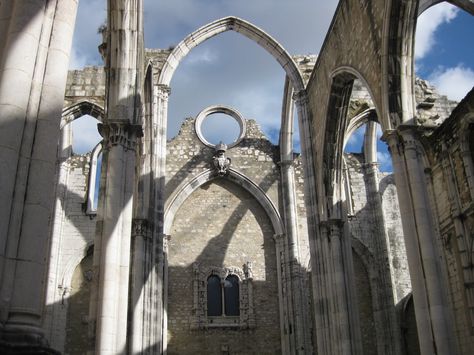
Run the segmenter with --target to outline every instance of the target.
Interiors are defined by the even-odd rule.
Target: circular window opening
[[[238,140],[240,135],[240,127],[236,119],[226,114],[222,113],[214,113],[207,116],[203,121],[201,127],[201,132],[205,140],[213,145],[216,145],[221,142],[225,143],[226,145],[230,145]]]

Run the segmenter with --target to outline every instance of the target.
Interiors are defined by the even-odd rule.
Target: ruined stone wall
[[[430,127],[438,126],[448,118],[458,103],[452,100],[450,100],[445,96],[438,93],[436,88],[427,81],[420,78],[416,78],[415,83],[415,99],[417,103],[417,120],[419,124]]]
[[[90,154],[84,155],[75,155],[61,163],[61,168],[66,171],[65,185],[59,185],[57,190],[59,203],[55,212],[53,234],[53,245],[50,257],[52,261],[50,265],[49,282],[55,291],[53,299],[47,310],[51,315],[50,343],[56,350],[63,351],[66,339],[66,326],[68,314],[69,297],[73,297],[75,303],[88,303],[88,296],[84,293],[77,289],[77,282],[74,286],[73,275],[74,271],[83,258],[87,255],[87,248],[93,244],[95,232],[95,216],[85,214],[85,206],[90,168]],[[70,332],[71,337],[80,336],[79,332]],[[75,343],[70,338],[69,342]]]
[[[399,302],[410,293],[412,289],[405,246],[405,244],[397,193],[395,182],[393,174],[385,173],[379,173],[379,190],[382,197],[382,204],[384,215],[385,226],[389,242],[389,259],[391,266],[391,275],[394,286],[394,293],[395,303]]]
[[[469,354],[474,346],[474,296],[472,286],[474,279],[472,268],[474,237],[472,233],[474,226],[473,194],[474,188],[473,173],[474,141],[473,128],[474,92],[472,90],[453,112],[449,119],[432,133],[426,132],[425,142],[424,146],[427,152],[429,163],[429,180],[431,184],[432,197],[436,207],[436,214],[435,219],[439,226],[439,237],[436,241],[444,269],[440,271],[440,276],[447,277],[448,293],[450,306],[454,312],[456,333],[462,354]]]
[[[168,353],[218,353],[227,349],[232,353],[272,353],[280,351],[280,317],[277,276],[277,264],[273,226],[259,202],[243,188],[223,177],[208,182],[192,193],[180,208],[173,221],[168,255],[169,261],[168,322]],[[255,313],[255,326],[251,329],[236,330],[231,327],[218,327],[206,326],[202,329],[197,329],[193,317],[197,311],[193,307],[195,295],[191,292],[193,284],[193,264],[197,262],[200,269],[214,267],[241,268],[249,260],[253,266],[253,304],[248,305]],[[247,121],[246,137],[237,146],[226,151],[226,155],[232,159],[231,167],[243,173],[263,189],[275,205],[279,206],[279,169],[276,162],[279,150],[268,141],[254,121]],[[212,167],[213,148],[207,147],[198,139],[194,130],[194,119],[188,119],[183,124],[177,137],[168,142],[166,193],[170,197],[180,184],[194,177],[198,173]]]
[[[74,271],[72,278],[70,292],[67,302],[67,321],[65,330],[66,332],[66,340],[64,353],[70,355],[81,355],[88,351],[94,351],[91,347],[91,342],[89,336],[89,325],[87,320],[89,316],[90,297],[92,282],[92,251],[91,249]]]
[[[64,106],[65,108],[81,101],[88,101],[94,103],[103,108],[105,107],[105,69],[101,66],[90,66],[80,70],[72,70],[68,72],[65,94],[65,99]]]
[[[371,285],[368,271],[361,257],[354,250],[352,254],[354,268],[355,282],[357,302],[357,306],[359,314],[359,321],[362,340],[362,346],[364,355],[377,355],[377,341],[373,334],[377,334],[375,330],[374,311],[372,297],[372,293],[374,285]]]
[[[323,168],[321,164],[325,141],[326,122],[329,98],[332,84],[332,74],[336,69],[345,67],[358,72],[365,80],[370,89],[374,103],[377,107],[381,107],[381,85],[382,81],[381,65],[382,41],[384,2],[366,1],[352,1],[342,0],[339,4],[315,66],[314,71],[308,84],[309,106],[312,114],[311,131],[313,150],[316,154],[314,171],[321,173]],[[352,34],[346,37],[349,28]]]
[[[395,182],[392,174],[379,172],[378,175],[380,197],[382,201],[382,205],[385,228],[388,240],[386,240],[388,257],[390,264],[390,269],[395,300],[396,303],[405,297],[411,290],[411,286],[402,227]],[[353,216],[350,217],[349,223],[352,237],[360,241],[373,257],[376,252],[375,242],[376,238],[381,238],[377,234],[377,221],[373,218],[377,212],[372,204],[369,204],[367,197],[369,193],[367,183],[365,179],[362,154],[346,154],[346,162],[349,173],[351,196],[353,208]],[[384,265],[370,265],[371,269],[376,271]]]
[[[223,178],[205,184],[191,195],[181,207],[174,221],[169,244],[168,260],[169,268],[168,313],[168,354],[222,353],[226,349],[231,353],[280,353],[279,307],[278,302],[277,268],[272,225],[258,201],[242,188]],[[207,268],[242,268],[247,261],[252,262],[253,279],[252,284],[253,303],[249,305],[255,315],[255,327],[251,329],[234,329],[230,326],[224,327],[210,325],[201,329],[193,329],[194,303],[193,281],[194,277],[193,264],[198,263],[201,270]]]

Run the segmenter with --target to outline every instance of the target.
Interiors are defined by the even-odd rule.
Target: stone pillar
[[[329,336],[331,340],[331,351],[327,354],[362,354],[361,338],[358,317],[354,280],[354,276],[352,257],[352,251],[349,238],[348,223],[340,219],[331,219],[326,222],[321,223],[322,249],[322,256],[324,259],[326,284],[329,288],[326,293],[329,314],[324,315],[329,318],[328,328]]]
[[[136,154],[135,150],[137,140],[142,134],[141,118],[142,112],[141,100],[143,61],[143,45],[142,0],[108,0],[108,32],[106,64],[107,76],[107,116],[99,129],[104,139],[102,176],[104,184],[101,188],[96,237],[94,256],[98,281],[97,305],[91,308],[95,311],[96,327],[95,352],[101,354],[114,354],[127,352],[127,319],[129,300],[130,243],[131,239],[133,195],[135,184]]]
[[[413,127],[401,127],[398,133],[394,132],[385,133],[385,138],[390,147],[399,201],[412,286],[420,348],[422,354],[457,354],[454,335],[448,319],[449,311],[447,305],[444,285],[439,258],[435,245],[438,232],[435,227],[424,171],[423,154]]]
[[[155,286],[160,297],[157,297],[156,306],[156,323],[154,327],[154,334],[159,351],[166,352],[167,344],[167,319],[166,315],[167,289],[167,248],[169,237],[163,233],[165,197],[166,157],[168,100],[171,91],[169,86],[159,84],[154,86],[154,101],[156,104],[157,111],[153,121],[153,130],[154,134],[153,147],[153,214],[152,218],[155,223],[153,233],[153,238],[157,246],[155,263],[157,263]]]
[[[281,344],[282,354],[291,354],[291,346],[289,336],[290,328],[289,330],[288,300],[287,290],[288,288],[287,284],[288,282],[287,257],[285,250],[287,249],[286,244],[286,236],[283,234],[275,234],[274,237],[276,251],[277,265],[278,289],[279,295],[280,330]]]
[[[287,312],[290,318],[290,325],[292,330],[290,342],[291,346],[291,353],[311,353],[312,349],[310,340],[309,327],[307,315],[307,309],[305,305],[304,293],[302,277],[302,266],[300,263],[301,259],[299,255],[297,219],[293,161],[282,161],[280,164],[282,183],[283,204],[287,239],[289,279],[288,277],[287,290]]]
[[[354,290],[350,286],[353,282],[351,267],[352,254],[347,240],[348,236],[347,223],[336,223],[337,220],[328,221],[321,223],[320,218],[321,209],[326,207],[326,202],[319,201],[316,186],[315,166],[314,159],[316,155],[312,150],[313,142],[312,142],[307,94],[304,89],[293,94],[298,112],[302,154],[305,177],[305,200],[307,212],[311,259],[311,273],[315,328],[316,349],[313,351],[319,354],[360,354],[362,350],[354,299]]]
[[[43,328],[50,345],[55,349],[62,351],[64,348],[65,336],[65,332],[59,336],[54,333],[53,324],[57,323],[65,325],[65,320],[59,318],[58,314],[65,312],[62,300],[64,290],[61,290],[61,278],[59,275],[59,262],[62,245],[63,225],[65,218],[65,212],[64,208],[68,192],[68,186],[70,167],[68,159],[71,155],[72,149],[72,128],[70,124],[66,124],[61,131],[61,136],[58,148],[55,197],[54,207],[53,222],[51,228],[51,238],[48,262],[48,272],[46,284],[46,295],[45,299],[46,307],[44,314]]]
[[[163,293],[158,293],[159,300],[162,300],[162,307],[158,310],[162,312],[158,314],[159,318],[161,327],[159,330],[161,330],[161,336],[160,343],[161,347],[157,350],[161,350],[162,354],[166,355],[167,351],[167,317],[168,295],[168,256],[169,242],[172,236],[162,234],[160,239],[161,243],[162,256],[158,265],[159,271],[158,269],[159,280],[162,280],[162,288],[158,288]],[[159,333],[155,333],[158,335]]]
[[[0,161],[1,167],[0,196],[3,206],[0,211],[1,289],[0,293],[1,301],[2,341],[8,344],[16,344],[18,350],[24,346],[31,351],[32,346],[47,346],[41,327],[42,323],[45,287],[44,283],[47,266],[51,215],[53,206],[54,184],[56,169],[56,157],[65,86],[77,6],[77,0],[51,1],[27,1],[18,0],[8,2],[11,10],[8,22],[8,30],[4,38],[0,70],[0,125]],[[2,1],[0,13],[4,14],[5,6]]]
[[[94,252],[98,252],[99,256],[96,339],[96,352],[102,354],[114,354],[126,352],[128,300],[130,249],[132,218],[133,192],[135,180],[136,155],[135,150],[136,140],[141,134],[141,126],[128,124],[124,122],[109,123],[100,126],[100,132],[104,138],[103,159],[102,164],[106,168],[101,171],[105,176],[105,185],[99,198],[103,200],[102,210],[98,214],[98,230],[96,245],[100,245],[100,250]]]
[[[144,325],[146,317],[145,314],[145,306],[146,298],[150,296],[146,290],[145,285],[147,278],[148,264],[147,260],[150,239],[149,224],[146,219],[134,219],[132,223],[132,263],[130,277],[131,277],[130,284],[132,318],[131,337],[129,351],[132,354],[142,353],[146,347],[144,344]]]
[[[282,109],[282,121],[280,133],[280,167],[282,186],[283,211],[287,237],[289,278],[287,294],[288,294],[287,312],[290,318],[289,320],[292,331],[290,337],[291,353],[312,353],[311,339],[307,300],[305,300],[305,295],[304,284],[302,279],[303,273],[303,267],[299,253],[298,222],[295,191],[295,183],[293,153],[293,89],[287,76],[286,78]]]
[[[376,288],[377,297],[373,300],[374,306],[374,310],[375,326],[377,334],[377,340],[378,352],[381,354],[401,354],[401,337],[399,324],[397,318],[393,288],[391,276],[389,253],[390,243],[388,236],[383,212],[382,201],[379,191],[379,180],[378,175],[379,171],[377,161],[376,136],[377,124],[373,121],[369,121],[366,126],[366,131],[364,139],[364,151],[365,161],[363,166],[364,176],[367,194],[367,203],[373,213],[373,237],[374,259],[376,260],[377,274],[377,279],[373,282],[371,286]]]

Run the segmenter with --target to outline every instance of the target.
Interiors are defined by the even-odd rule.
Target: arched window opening
[[[100,183],[101,172],[102,158],[102,145],[100,142],[94,149],[91,154],[90,163],[89,181],[88,185],[87,206],[86,213],[90,214],[94,214],[97,212],[98,202]]]
[[[235,275],[228,275],[223,282],[221,280],[219,276],[215,275],[210,275],[207,280],[207,314],[209,317],[232,316],[240,316],[240,283],[239,278]]]
[[[224,286],[225,314],[227,316],[240,316],[239,297],[239,281],[237,276],[233,275],[230,275],[225,279]]]
[[[470,33],[474,28],[474,23],[470,14],[455,5],[446,2],[442,2],[436,5],[432,6],[418,16],[416,27],[414,57],[415,63],[414,68],[416,77],[414,92],[417,104],[417,114],[422,123],[428,123],[438,125],[449,116],[456,104],[462,100],[474,85],[474,67],[471,60],[473,52],[472,48],[467,48],[462,38],[462,33]]]
[[[85,115],[74,120],[71,124],[72,132],[72,149],[74,154],[84,154],[91,151],[102,139],[98,131],[97,124],[100,122],[95,118],[89,115]]]
[[[279,63],[265,50],[240,34],[230,31],[209,39],[195,47],[183,59],[173,76],[171,86],[173,94],[169,98],[169,106],[167,133],[169,139],[176,136],[185,118],[196,115],[204,107],[218,103],[237,108],[245,118],[255,119],[262,130],[272,143],[278,144],[279,126],[279,118],[281,114],[281,100],[285,73]],[[211,115],[204,123],[205,137],[210,143],[217,144],[221,139],[224,143],[233,142],[238,133],[238,128],[231,119],[227,120],[217,115]],[[263,68],[259,67],[254,63],[263,64]]]
[[[208,316],[222,316],[222,300],[221,281],[219,277],[215,275],[211,275],[207,280],[207,312]]]
[[[224,267],[204,266],[197,263],[193,263],[194,275],[194,285],[193,290],[194,308],[196,311],[194,314],[192,327],[195,329],[203,329],[225,327],[247,329],[255,327],[255,315],[253,303],[253,286],[252,261],[247,261],[242,268],[233,266],[231,267]]]
[[[207,141],[211,143],[216,145],[221,142],[227,145],[229,145],[236,141],[239,137],[239,125],[234,118],[226,114],[222,113],[214,113],[205,118],[202,125],[203,134]]]

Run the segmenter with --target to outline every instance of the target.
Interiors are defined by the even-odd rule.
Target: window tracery
[[[255,322],[252,292],[252,266],[250,261],[243,265],[243,269],[238,267],[222,267],[204,266],[197,263],[193,264],[194,275],[193,286],[194,301],[193,314],[194,318],[193,329],[201,329],[215,327],[229,327],[245,329],[255,327]]]

